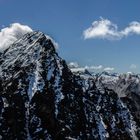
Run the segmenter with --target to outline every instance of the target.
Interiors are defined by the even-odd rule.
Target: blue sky
[[[121,31],[125,29],[131,22],[135,21],[140,22],[140,7],[139,9],[140,1],[138,0],[0,0],[0,24],[1,28],[15,22],[21,23],[29,26],[33,29],[42,31],[52,36],[60,46],[58,50],[60,56],[68,61],[68,62],[75,61],[79,63],[82,66],[88,65],[89,66],[95,66],[102,65],[105,67],[111,67],[115,68],[114,72],[126,72],[131,71],[135,72],[140,73],[140,63],[139,59],[140,49],[140,34],[135,34],[126,36],[120,39],[112,39],[114,40],[103,39],[99,37],[84,39],[83,32],[90,27],[94,21],[100,21],[101,17],[110,21],[118,26],[118,30]]]

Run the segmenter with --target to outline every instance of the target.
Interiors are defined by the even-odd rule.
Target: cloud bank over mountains
[[[140,35],[140,22],[134,21],[130,23],[129,24],[127,27],[122,30],[119,31],[118,28],[118,26],[109,20],[107,19],[105,19],[101,17],[100,20],[96,21],[94,21],[90,27],[85,30],[84,31],[83,33],[84,39],[93,39],[97,38],[100,39],[115,40],[119,40],[123,38],[133,34],[138,35]]]
[[[76,62],[70,62],[68,65],[71,70],[76,72],[77,71],[86,71],[84,70],[93,71],[105,71],[110,72],[115,70],[115,68],[111,67],[104,67],[103,65],[99,65],[95,66],[97,65],[87,66],[82,67]]]
[[[83,71],[88,70],[90,72],[104,72],[102,71],[109,72],[115,72],[117,68],[112,67],[108,66],[98,65],[82,66],[77,63],[79,62],[70,62],[69,61],[68,66],[73,72],[79,72],[77,71],[81,72],[85,72]],[[131,70],[131,71],[127,73],[133,73],[136,68],[137,70],[137,65],[136,64],[132,64],[127,68]]]
[[[14,23],[9,26],[11,27],[8,27],[1,29],[0,34],[0,51],[2,51],[8,48],[8,46],[15,42],[16,40],[20,38],[25,34],[29,32],[32,32],[33,31],[29,26],[20,24],[21,23]]]

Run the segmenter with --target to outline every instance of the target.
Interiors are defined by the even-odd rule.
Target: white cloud
[[[104,68],[104,71],[112,71],[116,70],[112,67],[108,67]]]
[[[127,37],[128,35],[133,34],[140,35],[140,22],[138,22],[134,21],[129,24],[129,26],[120,31],[118,30],[118,26],[110,21],[111,20],[100,18],[100,20],[98,21],[94,21],[92,24],[92,26],[85,30],[83,33],[85,39],[90,39],[90,38],[94,39],[97,38],[101,39],[114,40],[122,39],[123,37]]]
[[[90,70],[100,70],[104,67],[101,65],[97,65],[99,66],[85,66],[85,69]]]
[[[134,64],[131,64],[130,67],[130,69],[136,69],[138,67]]]
[[[70,62],[68,65],[71,70],[76,72],[77,71],[85,71],[86,69],[90,71],[99,71],[103,69],[103,66],[101,65],[93,66],[95,65],[91,66],[83,66],[85,67],[78,66],[80,65],[76,62]]]
[[[4,50],[10,45],[18,39],[20,38],[25,34],[29,32],[32,32],[32,29],[29,27],[28,26],[17,23],[14,23],[9,26],[11,27],[8,27],[1,29],[0,34],[0,51]]]
[[[85,70],[85,68],[84,67],[81,67],[77,68],[71,68],[71,71],[74,72],[84,72]]]
[[[121,32],[122,35],[127,36],[131,34],[135,34],[140,35],[140,22],[138,22],[134,21],[130,23],[128,27],[127,27],[122,31]]]
[[[113,71],[116,69],[112,67],[105,67],[101,65],[97,65],[87,66],[81,67],[80,64],[79,66],[77,62],[70,62],[68,65],[70,69],[74,72],[80,71],[83,72],[87,69],[87,70],[91,72],[96,72],[107,71],[110,72],[108,71]]]
[[[71,62],[67,65],[71,68],[78,68],[79,66],[77,62]]]
[[[83,71],[83,73],[86,69],[91,72],[95,71],[96,72],[107,71],[110,72],[108,71],[113,71],[116,69],[112,67],[105,67],[102,65],[97,65],[85,66],[81,67],[77,62],[70,62],[68,65],[71,70],[75,72],[78,71]]]
[[[98,70],[100,70],[104,67],[101,65],[97,66],[91,66],[91,69]]]

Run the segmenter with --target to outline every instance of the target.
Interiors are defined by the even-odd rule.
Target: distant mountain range
[[[55,44],[52,39],[41,32],[32,32],[26,34],[7,48],[4,52],[0,54],[0,140],[133,140],[140,140],[140,75],[130,74],[111,74],[107,72],[97,73],[99,74],[91,73],[87,70],[83,71],[71,71],[65,60],[62,59],[57,53],[55,49]]]

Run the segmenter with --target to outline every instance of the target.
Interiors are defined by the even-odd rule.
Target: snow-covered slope
[[[99,139],[103,140],[110,139],[132,139],[136,140],[140,138],[138,121],[134,119],[134,115],[113,90],[99,84],[97,84],[98,79],[94,77],[89,73],[87,71],[85,76],[84,73],[80,74],[72,73],[63,59],[58,56],[55,49],[55,44],[51,38],[40,32],[33,32],[25,35],[20,39],[18,40],[0,55],[0,128],[0,139],[5,140],[5,139],[12,140],[14,139],[21,140],[31,139],[36,140],[43,139],[47,140],[51,139],[60,140],[68,140],[73,139],[86,140]]]

